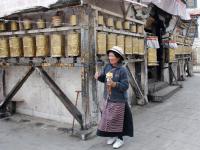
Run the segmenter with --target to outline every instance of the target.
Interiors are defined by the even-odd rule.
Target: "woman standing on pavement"
[[[128,99],[127,92],[129,85],[127,73],[126,69],[123,66],[124,55],[123,51],[120,47],[116,46],[113,47],[113,48],[107,51],[109,62],[103,69],[101,73],[96,72],[98,73],[95,74],[95,79],[99,81],[104,83],[104,99],[101,108],[101,119],[98,126],[97,135],[100,136],[105,137],[110,137],[107,141],[108,146],[113,144],[113,148],[120,148],[124,143],[123,136],[128,136],[133,137],[133,125],[132,116],[127,100]]]

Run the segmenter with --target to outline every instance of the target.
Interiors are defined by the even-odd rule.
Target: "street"
[[[196,74],[192,77],[183,82],[183,88],[170,98],[162,103],[151,103],[142,107],[136,105],[133,109],[135,136],[134,138],[125,138],[125,145],[119,149],[124,150],[199,150],[200,146],[200,107],[200,74]],[[111,150],[112,146],[105,145],[106,138],[94,137],[86,141],[83,141],[75,137],[71,137],[62,130],[55,129],[56,126],[47,121],[47,124],[40,123],[36,121],[22,120],[14,116],[12,117],[16,119],[4,120],[6,119],[0,120],[0,150]],[[21,121],[16,121],[18,119]]]

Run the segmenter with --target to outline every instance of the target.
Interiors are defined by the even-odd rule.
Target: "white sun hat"
[[[125,59],[124,54],[124,52],[122,48],[118,46],[113,46],[112,48],[107,51],[107,54],[111,51],[118,53],[122,58],[124,60]]]

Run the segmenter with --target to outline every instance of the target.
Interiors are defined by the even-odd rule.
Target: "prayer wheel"
[[[182,46],[178,45],[178,46],[175,50],[175,55],[177,55],[181,54],[182,48]]]
[[[134,54],[138,55],[139,53],[138,48],[139,50],[139,42],[137,37],[133,37],[132,42],[133,40],[133,54]]]
[[[107,37],[106,39],[107,35],[105,32],[98,32],[97,35],[97,54],[104,55],[106,54],[106,50],[107,48],[106,49],[107,43]]]
[[[6,38],[0,38],[0,58],[10,57],[9,56],[9,46],[8,39]]]
[[[23,25],[25,30],[28,30],[32,28],[31,20],[29,19],[24,19],[23,21]]]
[[[49,43],[48,36],[46,35],[41,35],[43,34],[39,35],[36,35],[36,56],[40,57],[44,57],[49,55]]]
[[[140,55],[144,55],[144,38],[143,40],[142,38],[138,40],[138,45],[139,43],[138,48],[138,54]]]
[[[5,22],[0,22],[0,31],[5,31],[6,29],[6,27]]]
[[[112,48],[114,46],[116,46],[117,42],[117,38],[116,40],[117,35],[115,34],[111,34],[113,33],[109,34],[108,33],[107,40],[107,48],[108,50]]]
[[[132,48],[133,50],[132,37],[130,36],[126,36],[125,39],[125,54],[133,54]]]
[[[63,40],[64,42],[63,37],[61,34],[55,34],[57,33],[53,34],[52,33],[50,42],[51,48],[51,57],[62,57],[64,54],[64,44]]]
[[[132,24],[131,27],[131,32],[136,33],[137,31],[137,29],[136,24]]]
[[[23,47],[24,57],[34,57],[36,52],[35,45],[35,39],[31,36],[24,36],[23,39]]]
[[[130,22],[129,21],[125,21],[124,24],[124,29],[126,30],[130,30]]]
[[[10,57],[21,57],[22,55],[22,43],[21,38],[14,36],[9,38],[10,53]]]
[[[17,21],[11,21],[10,28],[11,26],[11,31],[17,31],[19,28]]]
[[[144,26],[142,25],[137,25],[137,33],[143,34],[144,32]]]
[[[45,22],[45,20],[43,19],[38,19],[37,22],[37,27],[38,29],[42,29],[46,27]]]
[[[175,60],[175,49],[169,48],[169,62],[174,62]]]
[[[122,21],[118,20],[117,22],[116,20],[116,29],[122,29]]]
[[[80,34],[76,32],[70,32],[69,34],[68,32],[67,43],[67,55],[70,56],[79,56],[80,54]]]
[[[121,47],[122,49],[123,51],[125,47],[125,39],[124,35],[118,35],[117,38],[117,46]]]
[[[108,18],[107,21],[107,26],[110,27],[114,27],[114,23],[113,18]]]
[[[70,18],[70,25],[72,26],[76,26],[77,24],[77,15],[71,15]]]
[[[148,58],[148,66],[157,66],[158,65],[157,60],[157,50],[154,48],[148,48],[148,54],[147,52]]]
[[[62,21],[61,16],[53,16],[52,19],[52,23],[53,27],[58,27],[62,26]]]
[[[103,26],[104,26],[104,17],[102,16],[98,16],[98,25]]]

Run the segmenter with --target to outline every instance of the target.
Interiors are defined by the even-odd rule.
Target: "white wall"
[[[13,99],[18,100],[24,100],[24,102],[17,102],[17,112],[28,115],[41,117],[58,121],[72,123],[72,116],[60,101],[54,94],[49,87],[45,83],[42,79],[37,71],[35,71],[28,79]],[[81,73],[79,68],[69,68],[71,69],[63,68],[50,68],[45,70],[49,73],[50,77],[51,76],[73,103],[75,103],[76,95],[75,90],[81,90],[81,79],[80,77]],[[8,93],[16,83],[23,76],[24,76],[28,69],[27,67],[10,67],[6,69],[6,92]],[[79,98],[79,102],[78,107],[80,111],[81,109],[81,95]]]

